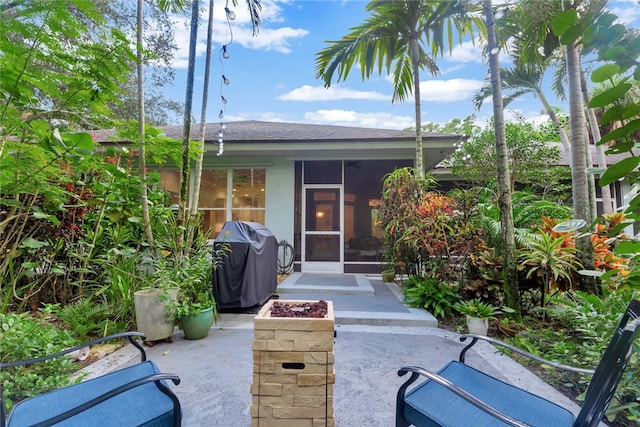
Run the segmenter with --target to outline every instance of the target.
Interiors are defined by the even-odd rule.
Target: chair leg
[[[396,427],[410,427],[411,423],[410,425],[404,418],[401,413],[397,412],[396,415]]]
[[[404,400],[406,391],[410,385],[418,379],[419,375],[413,371],[408,380],[403,384],[402,384],[397,393],[396,400],[396,427],[410,427],[411,424],[404,418],[404,410],[405,404]],[[398,371],[398,375],[401,376],[405,375],[409,371],[403,368]]]

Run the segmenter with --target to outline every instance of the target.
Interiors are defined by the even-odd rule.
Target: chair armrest
[[[132,389],[151,382],[155,382],[160,391],[170,397],[173,403],[174,409],[173,413],[174,421],[174,426],[179,426],[181,422],[181,413],[179,401],[170,389],[160,382],[162,380],[171,380],[176,385],[180,384],[180,379],[177,375],[160,373],[147,376],[133,381],[118,387],[103,394],[77,407],[62,413],[45,421],[33,425],[32,427],[48,427],[56,424],[93,407],[115,396]]]
[[[143,348],[133,337],[142,337],[144,340],[145,334],[140,332],[122,332],[93,340],[86,343],[82,344],[48,355],[37,358],[20,361],[0,363],[0,369],[18,366],[24,366],[33,364],[56,358],[88,346],[92,346],[99,343],[119,338],[126,337],[132,345],[133,344],[141,353],[141,360],[142,362],[146,361],[146,354]]]
[[[480,340],[486,341],[494,345],[506,348],[514,352],[533,360],[553,367],[559,369],[572,372],[589,375],[593,375],[595,370],[582,368],[562,364],[545,359],[527,352],[516,347],[505,343],[499,340],[487,336],[472,334],[467,334],[460,337],[460,341],[463,342],[470,338],[471,338],[471,342],[461,351],[459,358],[460,362],[464,363],[466,352]]]
[[[423,368],[415,366],[402,367],[398,372],[398,376],[402,376],[411,371],[411,376],[400,388],[398,392],[398,402],[403,401],[406,389],[421,376],[423,376],[446,388],[480,409],[503,422],[511,426],[518,427],[531,427],[530,425],[517,420],[502,412],[490,406],[481,400],[456,385],[447,379],[437,374],[428,371]],[[400,407],[396,409],[399,411]]]

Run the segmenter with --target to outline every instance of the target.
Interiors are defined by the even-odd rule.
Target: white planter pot
[[[174,329],[174,319],[169,318],[168,311],[160,297],[160,294],[165,291],[158,289],[145,289],[135,292],[134,296],[137,330],[145,334],[147,342],[155,341],[172,337]],[[170,299],[177,300],[178,288],[167,290]]]
[[[469,316],[467,314],[467,323],[468,329],[470,334],[485,335],[486,337],[488,330],[488,319],[484,318],[480,318]]]

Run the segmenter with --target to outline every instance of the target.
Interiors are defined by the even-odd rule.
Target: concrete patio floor
[[[401,294],[396,284],[383,283],[380,278],[361,275],[307,275],[306,279],[295,273],[279,286],[277,293],[281,299],[325,299],[333,301],[336,318],[334,407],[336,427],[376,427],[393,426],[395,422],[395,398],[397,390],[405,379],[397,376],[397,369],[407,365],[419,365],[435,372],[458,355],[463,346],[458,339],[459,335],[433,326],[434,318],[423,310],[408,309],[401,301]],[[253,339],[253,314],[224,313],[205,339],[193,341],[185,340],[182,333],[176,329],[172,343],[160,343],[146,349],[148,357],[159,365],[162,371],[180,375],[181,384],[173,387],[183,406],[183,426],[246,427],[251,424],[250,406],[253,359],[251,347]],[[530,372],[486,343],[479,343],[468,353],[467,363],[499,378],[551,400],[577,413],[578,406]],[[138,351],[129,346],[88,367],[91,376],[135,362]]]

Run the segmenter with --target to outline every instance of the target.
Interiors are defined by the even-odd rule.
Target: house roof
[[[411,131],[293,123],[254,121],[225,122],[224,138],[224,157],[249,157],[253,156],[268,157],[285,157],[297,160],[312,159],[340,159],[413,158],[415,154],[415,133]],[[431,169],[453,152],[453,144],[461,139],[462,135],[423,133],[423,150],[425,171]],[[211,123],[206,125],[205,140],[206,155],[213,156],[217,153],[220,123]],[[113,130],[94,132],[98,141],[105,143],[126,141],[118,141]],[[168,137],[182,139],[182,126],[167,126],[162,128]],[[199,125],[192,126],[191,139],[198,139]]]

